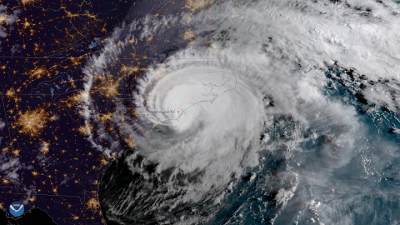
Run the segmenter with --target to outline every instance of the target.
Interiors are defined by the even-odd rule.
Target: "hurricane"
[[[85,69],[86,81],[81,108],[85,117],[86,134],[93,145],[107,157],[115,158],[106,171],[99,187],[99,197],[103,216],[108,224],[399,224],[399,185],[399,49],[400,8],[396,1],[330,1],[326,0],[304,1],[275,0],[263,1],[187,1],[180,4],[187,10],[183,13],[170,12],[161,15],[153,8],[147,11],[137,6],[131,9],[124,23],[111,34],[101,53],[93,55]]]

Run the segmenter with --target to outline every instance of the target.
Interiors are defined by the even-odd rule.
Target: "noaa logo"
[[[9,209],[10,213],[14,216],[18,216],[22,215],[24,211],[24,207],[22,203],[18,202],[14,202],[10,205]]]

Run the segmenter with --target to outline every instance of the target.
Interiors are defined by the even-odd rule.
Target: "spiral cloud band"
[[[123,24],[112,36],[101,54],[93,57],[86,69],[87,85],[82,95],[82,113],[86,120],[87,133],[93,145],[107,157],[116,158],[105,174],[99,192],[103,212],[107,221],[138,224],[217,224],[221,221],[235,225],[234,218],[251,220],[243,215],[248,208],[258,212],[262,221],[280,224],[298,223],[302,221],[313,221],[320,224],[352,224],[352,215],[348,215],[338,202],[345,199],[347,207],[351,208],[368,194],[368,190],[360,189],[358,193],[343,177],[366,176],[369,183],[375,182],[370,166],[372,160],[376,159],[376,165],[386,163],[374,157],[380,144],[367,145],[373,136],[365,127],[369,125],[360,118],[360,114],[371,113],[376,120],[382,108],[392,113],[394,124],[397,118],[399,98],[398,86],[399,52],[397,40],[399,6],[391,1],[380,2],[351,0],[344,3],[337,1],[222,1],[215,4],[211,1],[202,1],[198,6],[189,0],[184,5],[190,12],[160,16],[152,12]],[[217,210],[224,210],[220,203],[230,198],[239,187],[264,197],[251,198],[231,213],[230,219],[215,219]],[[379,154],[394,154],[394,143],[378,138],[377,143],[385,143],[385,150],[380,149]],[[146,55],[129,64],[123,61],[123,57]],[[175,43],[179,48],[164,49],[171,41],[167,38],[176,38]],[[345,192],[354,194],[353,203],[347,198]],[[149,59],[148,55],[164,55],[165,57]],[[244,191],[238,191],[237,196],[242,196]],[[397,133],[396,127],[390,133]],[[348,171],[357,171],[350,175]]]

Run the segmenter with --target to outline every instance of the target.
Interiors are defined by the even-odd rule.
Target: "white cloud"
[[[19,9],[17,9],[13,11],[10,10],[10,8],[4,5],[0,5],[0,37],[4,38],[7,36],[6,29],[4,26],[4,24],[8,26],[13,25],[11,24],[15,23],[18,18],[18,14],[22,11]]]
[[[116,104],[120,116],[126,118],[125,122],[118,121],[115,125],[141,137],[159,120],[169,119],[168,126],[163,126],[141,142],[135,153],[126,160],[128,164],[141,155],[146,158],[141,165],[130,163],[131,170],[148,176],[141,166],[147,163],[158,163],[156,171],[159,175],[164,169],[173,168],[171,178],[164,184],[170,193],[182,191],[180,197],[160,204],[165,205],[201,201],[212,188],[218,189],[227,186],[234,173],[238,177],[249,167],[258,166],[258,152],[264,150],[258,142],[265,121],[266,127],[277,126],[272,120],[272,116],[286,116],[294,126],[293,130],[281,132],[286,137],[271,142],[269,149],[287,148],[286,159],[293,157],[293,151],[300,149],[299,144],[305,140],[302,131],[309,129],[313,130],[312,139],[320,138],[327,142],[320,149],[325,169],[330,170],[347,164],[354,156],[355,143],[365,132],[359,125],[354,107],[333,101],[321,93],[327,82],[325,72],[328,66],[334,66],[334,62],[345,68],[352,68],[372,81],[384,78],[399,82],[399,62],[400,55],[399,34],[400,23],[394,12],[399,10],[397,6],[387,7],[374,1],[347,1],[352,7],[348,8],[344,4],[334,4],[328,1],[306,1],[295,4],[288,0],[256,1],[240,9],[245,11],[232,20],[232,5],[222,3],[211,8],[203,13],[213,12],[214,18],[205,23],[201,14],[193,15],[189,24],[196,37],[200,42],[181,50],[162,64],[149,68],[145,78],[140,80],[132,99],[139,114],[138,119],[130,117],[127,106]],[[95,80],[94,72],[107,74],[117,69],[107,65],[119,55],[124,53],[124,45],[114,48],[119,39],[130,40],[132,34],[120,33],[117,28],[113,35],[115,41],[110,41],[104,51],[89,64],[85,72],[88,79],[85,91],[88,95]],[[222,94],[211,104],[208,99],[199,99],[206,89],[204,84],[219,83],[219,73],[209,75],[210,70],[228,71],[237,77],[234,90]],[[388,85],[378,85],[373,92],[365,91],[365,96],[370,102],[389,105],[390,110],[396,110],[395,101],[387,98]],[[299,182],[297,176],[292,187],[279,189],[275,200],[284,208],[294,196]],[[148,109],[182,108],[184,112],[178,121],[169,114],[147,117]],[[150,21],[155,17],[150,15],[144,19],[146,30],[138,36],[140,40],[163,31],[163,25],[151,26]],[[194,175],[201,185],[185,181],[184,187],[177,185],[180,181],[176,177],[180,174],[194,174],[197,170],[204,173]],[[92,137],[93,143],[101,139],[112,141],[116,137],[106,132],[104,124],[98,123],[98,128],[103,134]],[[96,146],[106,154],[120,146],[118,141],[112,146]],[[88,109],[96,109],[96,104],[88,97],[86,102]],[[299,175],[303,179],[308,179],[311,183],[321,185],[315,176],[310,178]],[[319,162],[310,162],[307,166],[321,169]],[[86,115],[87,120],[98,118],[96,113]],[[169,20],[177,24],[185,24],[172,16]],[[139,21],[135,21],[123,27],[135,27]],[[213,43],[204,47],[205,38]],[[261,100],[268,96],[268,105]],[[323,179],[324,173],[318,173],[318,178]],[[124,213],[123,209],[117,213]]]

